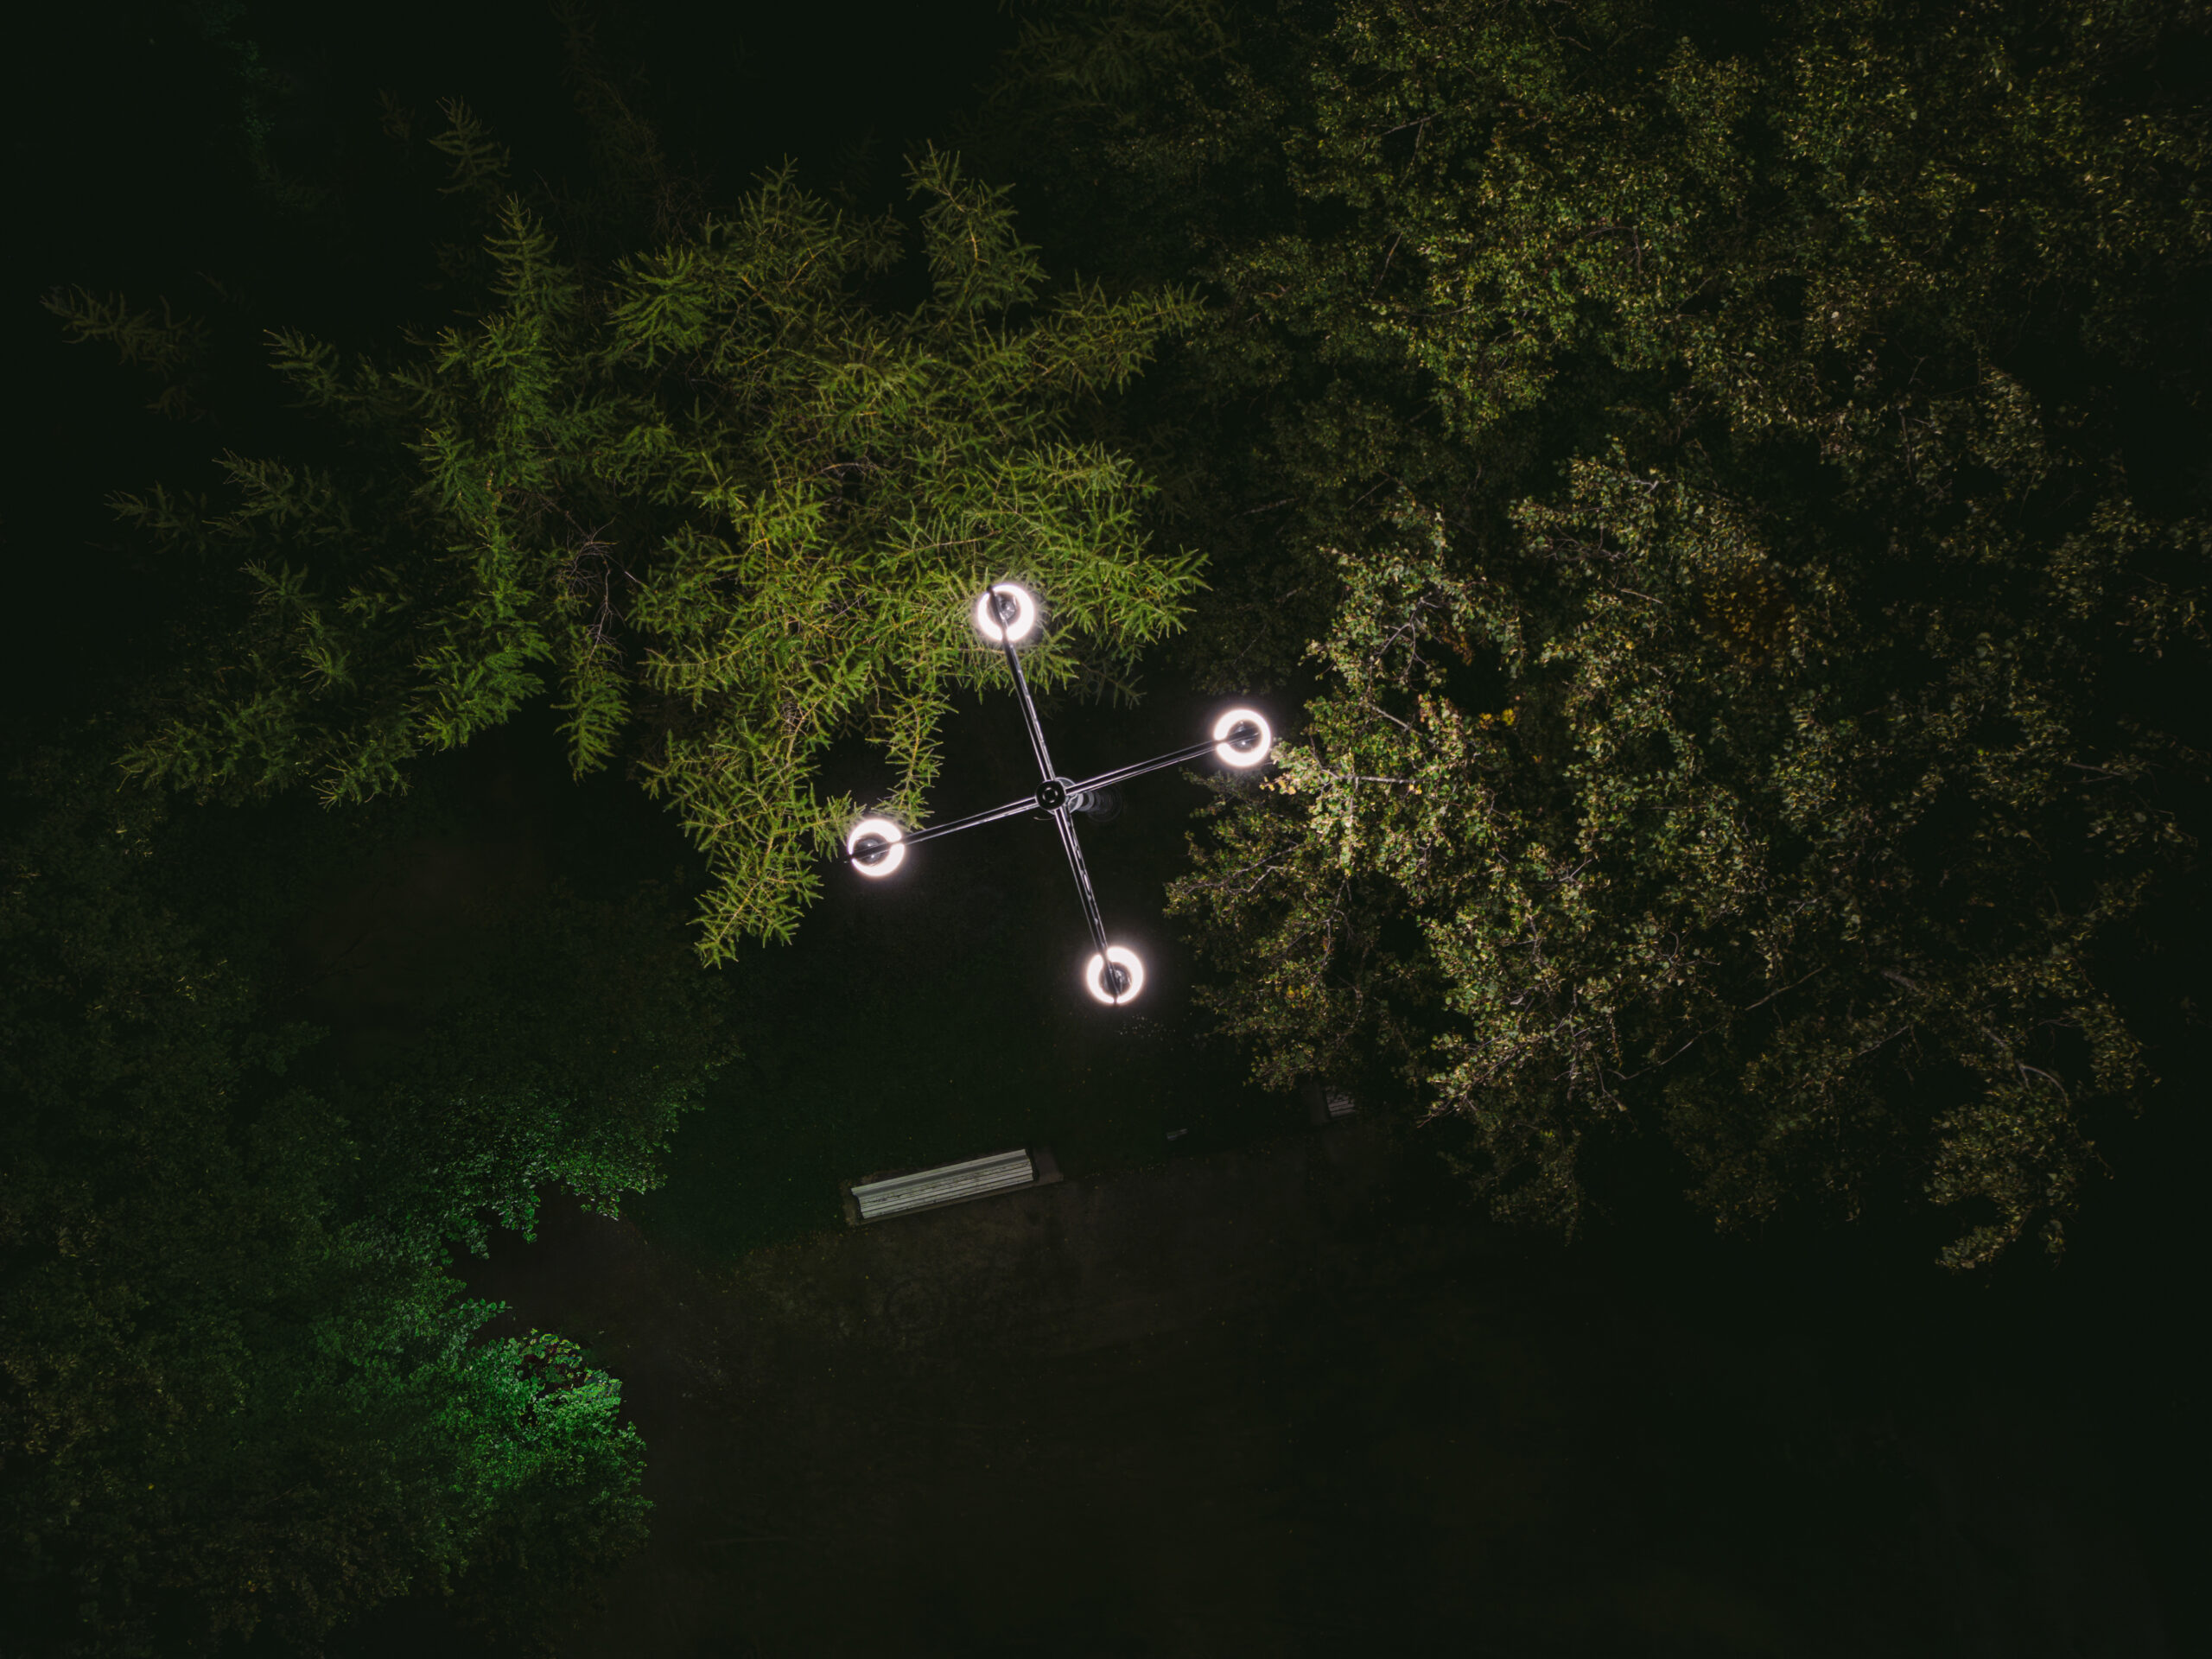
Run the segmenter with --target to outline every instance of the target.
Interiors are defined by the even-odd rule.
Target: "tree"
[[[412,1039],[341,1060],[296,1014],[298,983],[270,943],[307,894],[426,821],[423,798],[383,822],[184,809],[117,783],[88,733],[90,760],[49,757],[12,778],[0,880],[0,1503],[11,1544],[5,1592],[10,1634],[27,1648],[119,1654],[186,1651],[263,1628],[310,1643],[350,1614],[409,1589],[438,1589],[518,1640],[562,1611],[560,1596],[643,1541],[642,1440],[620,1418],[620,1386],[557,1336],[487,1337],[497,1306],[466,1299],[448,1250],[482,1243],[488,1215],[527,1230],[542,1188],[561,1183],[598,1203],[656,1181],[658,1152],[718,1063],[720,1020],[672,912],[649,893],[625,905],[550,896],[486,930],[462,998],[418,1007]]]
[[[458,105],[437,144],[454,161],[451,188],[485,203],[481,302],[387,360],[354,361],[296,332],[271,334],[276,366],[331,429],[321,455],[286,461],[226,457],[232,498],[224,507],[160,489],[122,499],[122,511],[175,554],[219,576],[243,570],[247,604],[204,620],[225,643],[181,676],[164,728],[127,760],[137,776],[186,790],[270,791],[308,782],[327,802],[359,801],[404,785],[410,757],[460,745],[551,690],[578,773],[625,756],[655,794],[672,803],[717,876],[703,912],[702,953],[718,961],[744,936],[786,936],[856,806],[817,796],[815,772],[836,738],[864,734],[894,769],[884,810],[919,821],[951,689],[1005,673],[967,626],[973,596],[991,580],[1020,576],[1045,594],[1058,623],[1028,671],[1041,686],[1108,680],[1174,622],[1198,580],[1194,557],[1147,556],[1132,519],[1144,488],[1128,459],[1064,436],[1070,409],[1129,377],[1186,308],[1173,293],[1114,301],[1079,289],[1040,308],[1034,251],[1017,239],[1003,191],[976,185],[934,150],[912,165],[931,297],[909,310],[870,304],[860,290],[902,257],[895,220],[853,220],[772,175],[733,216],[586,270],[563,263],[543,217],[504,189],[505,154]],[[152,315],[76,291],[52,302],[79,338],[106,338],[145,362],[165,362]]]
[[[477,918],[410,988],[398,1037],[332,1040],[304,1022],[313,990],[282,948],[328,889],[434,833],[448,806],[422,763],[552,697],[575,772],[622,760],[678,810],[710,862],[703,954],[789,929],[852,804],[816,798],[814,769],[839,735],[872,735],[898,769],[891,809],[918,818],[950,688],[1001,672],[963,626],[976,588],[1007,574],[1038,583],[1060,624],[1029,673],[1047,685],[1110,679],[1196,588],[1195,560],[1147,557],[1130,523],[1142,488],[1127,461],[1062,436],[1067,410],[1129,374],[1184,309],[1179,299],[1033,301],[1038,270],[1002,200],[934,153],[914,167],[931,297],[902,308],[880,299],[903,251],[896,221],[841,216],[773,175],[727,221],[702,219],[614,86],[582,67],[599,170],[582,196],[510,194],[505,155],[458,104],[430,144],[470,230],[436,251],[452,320],[372,359],[289,332],[269,337],[295,410],[258,428],[283,460],[223,454],[226,499],[160,486],[121,503],[168,562],[177,648],[73,748],[22,778],[4,844],[0,1282],[0,1501],[11,1530],[10,1624],[53,1647],[168,1652],[269,1629],[302,1643],[391,1594],[442,1586],[464,1613],[521,1640],[643,1535],[642,1455],[612,1380],[551,1334],[493,1338],[450,1269],[498,1222],[527,1230],[543,1191],[561,1185],[600,1208],[658,1183],[666,1140],[727,1054],[726,1010],[653,888],[522,894]],[[252,385],[197,317],[73,289],[50,298],[68,331],[154,376],[156,410],[253,432]],[[626,253],[637,200],[660,222],[657,252]],[[327,229],[347,204],[308,190]]]
[[[1197,279],[1210,304],[1163,391],[1198,458],[1183,495],[1212,519],[1279,514],[1246,569],[1332,601],[1312,649],[1324,686],[1274,784],[1230,793],[1174,900],[1224,970],[1216,1003],[1270,1077],[1381,1071],[1413,1084],[1497,1208],[1573,1227],[1591,1148],[1635,1134],[1660,1138],[1685,1164],[1694,1204],[1728,1227],[1808,1203],[1853,1213],[1906,1187],[1954,1211],[1953,1265],[1985,1263],[2031,1232],[2057,1249],[2106,1115],[2139,1103],[2151,1079],[2144,1032],[2175,995],[2131,969],[2192,896],[2205,753],[2185,695],[2205,667],[2206,121],[2202,14],[2186,6],[1598,3],[1374,3],[1243,14],[1180,6],[1066,7],[1034,31],[1005,96],[1060,141],[1032,195],[1063,204],[1081,184],[1157,205],[1133,277]]]

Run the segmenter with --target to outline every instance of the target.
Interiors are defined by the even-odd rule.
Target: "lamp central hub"
[[[1038,787],[1035,797],[1039,808],[1047,811],[1058,810],[1068,799],[1070,785],[1067,780],[1055,777],[1046,779]]]

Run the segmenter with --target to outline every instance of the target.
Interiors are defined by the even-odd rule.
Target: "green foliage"
[[[674,893],[647,887],[616,900],[588,900],[557,887],[528,902],[471,918],[472,943],[446,944],[437,984],[418,991],[419,1028],[333,1081],[333,1092],[349,1119],[376,1114],[380,1135],[349,1175],[357,1193],[391,1230],[390,1247],[427,1255],[454,1242],[481,1252],[491,1221],[525,1233],[532,1226],[539,1190],[555,1183],[611,1214],[623,1195],[659,1185],[662,1158],[683,1115],[696,1107],[728,1047],[719,994],[676,940]]]
[[[871,308],[858,291],[901,256],[893,221],[849,219],[772,175],[735,214],[600,270],[565,264],[544,221],[501,188],[505,155],[456,105],[442,138],[455,188],[486,202],[486,293],[475,313],[385,360],[355,360],[296,332],[271,334],[276,365],[330,439],[315,460],[225,458],[230,499],[220,506],[157,490],[122,499],[122,512],[177,556],[245,573],[245,613],[183,678],[168,728],[129,759],[137,775],[193,791],[271,791],[308,782],[326,802],[360,801],[401,786],[415,756],[461,745],[550,691],[580,773],[623,757],[673,807],[715,870],[700,949],[720,960],[745,936],[786,937],[855,803],[819,797],[814,776],[832,741],[864,734],[895,775],[880,809],[920,821],[950,690],[1005,673],[966,626],[971,596],[990,580],[1019,575],[1046,597],[1056,626],[1029,671],[1045,687],[1118,671],[1138,647],[1170,630],[1197,582],[1195,558],[1147,556],[1133,518],[1144,489],[1128,459],[1065,435],[1068,410],[1129,378],[1188,308],[1176,295],[1116,301],[1084,289],[1040,306],[1034,251],[1018,239],[1004,193],[965,180],[952,158],[931,151],[912,168],[931,297],[908,312]]]
[[[209,346],[209,329],[200,319],[176,315],[168,300],[162,301],[160,314],[133,309],[121,296],[96,296],[79,287],[57,291],[42,302],[48,310],[62,320],[67,337],[73,342],[101,341],[113,350],[123,365],[146,372],[160,382],[161,390],[146,407],[173,419],[204,414],[194,386]]]
[[[1464,1128],[1468,1171],[1503,1211],[1575,1224],[1592,1140],[1656,1131],[1686,1160],[1696,1203],[1727,1226],[1806,1200],[1853,1212],[1906,1181],[1959,1215],[1950,1262],[1979,1264],[2033,1230],[2052,1245],[2095,1156],[2093,1124],[2146,1084],[2139,1018],[2118,989],[2148,908],[2180,896],[2203,763],[2171,696],[2204,668],[2203,398],[2209,257],[2201,19],[2186,7],[1773,3],[1726,10],[1639,3],[1553,7],[1407,1],[1256,13],[1226,53],[1200,39],[1139,59],[1110,114],[1039,78],[1033,118],[1067,135],[1039,194],[1083,172],[1157,211],[1136,274],[1202,279],[1214,299],[1173,388],[1198,463],[1176,528],[1275,513],[1277,535],[1214,546],[1236,615],[1304,619],[1299,593],[1331,596],[1314,652],[1326,684],[1275,785],[1236,795],[1175,898],[1227,972],[1218,1004],[1279,1083],[1301,1071],[1395,1071]]]
[[[284,1014],[297,995],[269,945],[270,919],[344,868],[355,845],[206,810],[174,819],[143,791],[121,794],[84,766],[50,765],[16,778],[0,885],[0,1507],[10,1547],[3,1596],[13,1640],[60,1650],[120,1654],[190,1651],[264,1628],[308,1644],[353,1612],[407,1590],[444,1587],[462,1611],[522,1637],[572,1588],[643,1540],[642,1442],[620,1419],[619,1387],[556,1337],[486,1338],[496,1306],[465,1300],[446,1266],[450,1246],[480,1243],[486,1211],[527,1227],[541,1185],[558,1179],[597,1199],[655,1180],[654,1154],[714,1066],[715,1020],[666,909],[649,900],[635,915],[559,899],[529,909],[483,947],[532,952],[503,976],[498,961],[471,962],[468,997],[442,1000],[410,1040],[336,1065],[319,1033]]]
[[[1062,114],[1074,109],[1112,122],[1129,99],[1164,65],[1184,65],[1220,51],[1230,38],[1228,22],[1216,0],[1152,0],[1135,4],[1123,0],[1075,0],[1059,8],[1033,10],[1021,18],[1014,53],[1025,86],[1046,88]],[[1000,99],[992,115],[1020,114]]]

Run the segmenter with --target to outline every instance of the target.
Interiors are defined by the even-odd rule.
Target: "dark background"
[[[1463,1637],[1429,1590],[1383,1592],[1432,1510],[1390,1498],[1364,1446],[1403,1430],[1416,1449],[1456,1421],[1432,1396],[1471,1387],[1437,1321],[1546,1319],[1571,1305],[1583,1330],[1545,1351],[1574,1456],[1648,1464],[1650,1479],[1558,1488],[1587,1536],[1562,1523],[1556,1547],[1608,1550],[1671,1523],[1631,1492],[1688,1490],[1724,1554],[1842,1515],[1826,1551],[1852,1598],[1900,1597],[1883,1628],[1921,1630],[1930,1651],[2006,1651],[2004,1574],[1980,1582],[1929,1542],[1931,1512],[2048,1510],[2146,1571],[2172,1652],[2201,1651],[2205,1440],[2194,1352],[2202,1299],[2203,1071],[2199,1056],[2170,1054],[2151,1113],[2105,1147],[2113,1178],[2088,1197],[2061,1266],[2028,1255],[1966,1281],[1937,1275],[1932,1236],[1890,1221],[1723,1242],[1626,1189],[1598,1236],[1573,1251],[1489,1238],[1417,1154],[1378,1178],[1366,1238],[1443,1226],[1484,1243],[1402,1270],[1381,1245],[1338,1274],[1333,1302],[1302,1277],[1275,1297],[1192,1276],[1249,1342],[1117,1350],[1128,1397],[1281,1420],[1290,1465],[1322,1471],[1317,1510],[1362,1548],[1304,1578],[1316,1651],[1391,1631]],[[437,311],[416,200],[378,149],[378,93],[429,112],[439,96],[463,96],[514,150],[518,173],[557,179],[587,166],[553,19],[542,4],[54,6],[10,23],[11,235],[0,256],[0,344],[13,412],[0,524],[12,613],[3,687],[10,745],[45,737],[128,695],[139,664],[175,646],[161,625],[187,595],[113,531],[102,497],[152,480],[205,480],[213,453],[279,441],[247,352],[226,355],[201,421],[168,422],[140,407],[149,391],[91,348],[65,346],[39,296],[69,282],[204,312],[236,338],[276,321],[365,346]],[[1077,1180],[1182,1157],[1232,1159],[1306,1132],[1300,1103],[1253,1091],[1189,1002],[1194,970],[1159,907],[1199,792],[1171,772],[1131,786],[1123,816],[1086,837],[1109,916],[1148,944],[1154,982],[1141,1020],[1103,1020],[1074,984],[1079,919],[1043,827],[1018,822],[912,858],[918,880],[876,892],[835,883],[793,946],[756,950],[726,974],[747,1053],[679,1139],[671,1183],[634,1206],[635,1239],[683,1284],[836,1224],[836,1180],[1014,1144],[1050,1143]],[[988,3],[919,6],[609,8],[596,18],[601,54],[659,126],[669,157],[727,201],[781,156],[861,206],[897,202],[899,155],[965,110],[1014,25]],[[442,772],[490,849],[542,842],[557,862],[680,862],[681,839],[614,778],[569,785],[547,729],[526,721]],[[986,1344],[964,1350],[977,1386],[1063,1425],[1062,1468],[1138,1455],[1146,1437],[1100,1402],[1116,1395]],[[1075,770],[1176,747],[1212,705],[1161,683],[1136,710],[1054,705],[1046,719]],[[982,702],[957,711],[939,810],[954,815],[1018,793],[1024,755],[1010,707]],[[550,1319],[584,1305],[599,1257],[573,1239],[569,1255],[508,1247],[512,1298]],[[779,1479],[844,1491],[861,1440],[832,1426]],[[1951,1483],[1884,1484],[1885,1444],[1961,1447]],[[958,1503],[1006,1506],[988,1484],[947,1491],[950,1529],[917,1525],[901,1584],[955,1544]],[[434,1607],[385,1614],[359,1640],[442,1642]],[[1116,1488],[1119,1520],[1141,1530],[1182,1497],[1143,1483]],[[1497,1652],[1593,1651],[1564,1613],[1554,1642],[1524,1622]],[[2157,1651],[2092,1619],[2065,1651]],[[781,1373],[765,1357],[758,1389],[811,1389],[812,1348]],[[1328,1215],[1277,1217],[1332,1260]],[[1614,1355],[1603,1387],[1576,1380],[1580,1342]],[[651,1370],[645,1316],[608,1362]],[[2086,1558],[2055,1567],[2027,1550],[2018,1574],[2106,1571]],[[650,1554],[690,1547],[673,1503]],[[882,1398],[917,1387],[885,1369]],[[1391,1365],[1429,1381],[1382,1387]]]

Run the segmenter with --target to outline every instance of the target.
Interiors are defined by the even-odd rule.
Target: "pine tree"
[[[675,810],[713,868],[700,949],[719,961],[746,937],[786,937],[857,804],[818,794],[814,777],[832,741],[862,734],[883,753],[893,780],[874,809],[921,822],[950,692],[1005,673],[968,627],[973,595],[993,579],[1020,578],[1042,594],[1055,624],[1027,671],[1041,687],[1110,681],[1176,623],[1198,581],[1195,556],[1148,554],[1135,519],[1147,487],[1128,459],[1066,434],[1071,410],[1127,381],[1189,308],[1173,292],[1116,300],[1079,288],[1042,303],[1035,251],[1018,239],[1006,193],[965,179],[954,158],[931,150],[912,166],[931,296],[911,309],[870,304],[861,289],[903,257],[893,219],[854,219],[773,175],[732,216],[588,270],[564,262],[543,217],[505,190],[505,156],[463,107],[433,142],[451,162],[451,191],[480,200],[492,224],[474,262],[485,294],[471,315],[384,358],[353,359],[296,331],[271,333],[272,358],[322,440],[310,457],[224,457],[227,499],[200,499],[157,487],[119,499],[128,520],[216,581],[243,572],[242,602],[168,691],[164,727],[126,762],[144,780],[202,793],[309,788],[335,804],[404,787],[413,757],[457,747],[550,695],[579,775],[622,758]],[[183,350],[143,315],[73,292],[52,302],[73,330],[166,369]]]

